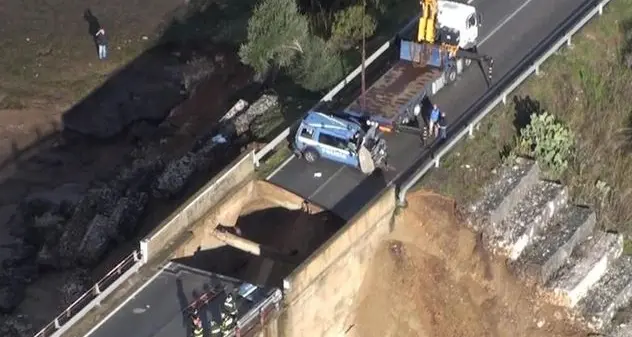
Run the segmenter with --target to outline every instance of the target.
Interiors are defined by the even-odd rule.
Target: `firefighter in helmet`
[[[229,293],[227,295],[223,305],[224,312],[225,312],[230,315],[234,318],[237,316],[237,308],[233,295]]]
[[[234,317],[222,311],[221,316],[221,332],[223,337],[229,336],[236,326],[236,321]]]
[[[222,334],[221,326],[215,320],[211,318],[209,325],[210,329],[210,336],[213,337],[220,337]]]
[[[201,319],[199,317],[197,309],[193,309],[195,310],[192,310],[191,315],[192,331],[193,337],[204,337],[204,332]]]

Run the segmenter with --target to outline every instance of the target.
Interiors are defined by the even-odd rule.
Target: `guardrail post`
[[[540,69],[540,65],[541,64],[537,63],[534,65],[535,71],[536,76],[539,76],[541,74]]]
[[[54,323],[55,329],[59,329],[61,326],[59,322],[58,318],[55,318]]]
[[[572,36],[570,35],[567,37],[566,46],[567,44],[567,48],[571,48],[571,50],[573,46],[572,43]]]
[[[502,94],[502,99],[503,105],[506,105],[507,103],[507,94],[505,93]]]
[[[140,259],[138,255],[138,251],[136,250],[134,250],[133,253],[133,257],[135,262],[138,262]]]
[[[438,154],[435,158],[434,163],[435,161],[435,168],[438,168],[440,165],[440,157]]]
[[[469,138],[474,138],[474,124],[470,124],[468,128],[468,134]]]
[[[141,258],[142,258],[142,262],[143,264],[147,263],[148,259],[148,243],[146,239],[142,239],[139,243]]]
[[[97,282],[96,285],[95,283],[93,290],[94,288],[95,295],[97,295],[97,296],[101,294],[101,289],[100,291],[99,286]]]
[[[604,4],[602,3],[600,3],[598,7],[599,16],[600,15],[604,14],[603,13]]]

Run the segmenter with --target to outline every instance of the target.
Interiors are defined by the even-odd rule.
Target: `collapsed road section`
[[[211,181],[192,199],[144,240],[147,261],[139,272],[132,276],[64,335],[81,337],[125,331],[127,335],[155,337],[185,334],[188,328],[182,317],[188,305],[195,301],[195,294],[206,294],[209,289],[219,289],[218,304],[228,294],[234,294],[240,311],[237,325],[232,333],[246,335],[261,333],[276,337],[280,333],[296,335],[306,331],[341,331],[344,327],[344,317],[339,313],[349,311],[359,284],[350,282],[341,288],[334,285],[345,284],[345,280],[361,278],[365,264],[379,238],[389,231],[389,226],[395,207],[395,193],[393,188],[369,204],[363,212],[348,222],[290,192],[263,181],[253,180],[254,162],[250,153],[237,160],[236,165]],[[234,291],[242,286],[256,287],[261,295],[249,300]],[[202,315],[218,317],[215,305],[199,307]],[[170,269],[187,270],[180,282]],[[187,300],[175,300],[181,286]],[[229,280],[217,288],[210,279]],[[160,316],[160,325],[152,319]],[[165,294],[164,300],[155,294]],[[132,320],[137,324],[127,324]]]

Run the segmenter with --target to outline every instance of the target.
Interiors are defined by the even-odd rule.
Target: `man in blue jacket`
[[[439,133],[438,122],[440,118],[441,114],[441,112],[438,107],[437,104],[434,104],[430,114],[429,123],[429,130],[435,138],[437,137]]]

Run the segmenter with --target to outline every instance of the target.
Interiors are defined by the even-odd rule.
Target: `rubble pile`
[[[0,314],[10,314],[24,299],[26,287],[35,280],[40,272],[65,270],[71,272],[68,280],[60,291],[65,303],[70,304],[94,283],[85,272],[100,262],[111,247],[134,236],[151,198],[161,199],[177,197],[195,173],[209,168],[213,164],[216,168],[224,167],[223,159],[233,152],[238,153],[249,126],[255,118],[261,115],[277,104],[277,96],[264,95],[247,109],[248,104],[242,100],[223,118],[213,133],[198,140],[190,152],[179,158],[168,160],[145,153],[124,168],[120,168],[115,176],[106,182],[96,182],[89,186],[66,184],[52,190],[34,193],[24,198],[20,204],[4,207],[0,211],[0,224],[10,227],[10,236],[0,238]],[[12,336],[16,328],[3,319],[0,325],[0,336]]]
[[[574,312],[581,323],[593,332],[613,336],[632,335],[632,324],[621,324],[611,329],[611,323],[617,312],[632,301],[632,257],[623,256],[623,235],[595,230],[596,214],[587,207],[569,204],[566,188],[558,183],[539,180],[539,169],[536,162],[520,158],[516,161],[497,170],[498,179],[485,188],[484,196],[469,208],[469,224],[473,229],[482,233],[489,250],[496,254],[506,257],[511,271],[525,281],[537,285],[542,297],[554,304],[568,307]]]
[[[249,107],[241,101],[236,104],[235,109],[231,109],[221,120],[217,128],[218,132],[198,140],[192,151],[179,158],[175,159],[168,163],[164,171],[157,179],[152,188],[153,195],[158,198],[172,198],[178,196],[194,174],[206,168],[212,161],[225,154],[226,150],[233,145],[232,149],[240,147],[243,138],[254,120],[278,104],[278,96],[264,95]]]

